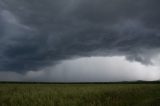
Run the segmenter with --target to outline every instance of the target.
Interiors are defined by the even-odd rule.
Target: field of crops
[[[0,84],[0,106],[160,106],[160,85],[158,84]]]

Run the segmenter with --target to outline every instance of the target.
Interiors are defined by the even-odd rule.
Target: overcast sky
[[[159,61],[160,57],[160,11],[159,0],[0,0],[0,80],[15,81],[59,81],[63,82],[85,81],[120,81],[143,80],[160,80],[160,65]]]

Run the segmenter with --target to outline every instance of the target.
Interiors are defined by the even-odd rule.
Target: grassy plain
[[[0,84],[0,106],[160,106],[160,84]]]

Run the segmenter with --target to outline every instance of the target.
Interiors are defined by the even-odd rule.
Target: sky
[[[160,13],[159,0],[0,0],[0,81],[32,81],[67,82],[94,82],[117,81],[127,81],[144,80],[151,81],[160,79],[160,61],[159,63],[160,55]]]

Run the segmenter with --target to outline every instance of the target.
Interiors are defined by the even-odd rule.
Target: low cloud
[[[159,18],[160,18],[159,9],[160,9],[159,5],[160,1],[156,0],[139,0],[141,1],[125,0],[120,1],[114,0],[103,0],[99,1],[95,0],[90,1],[90,0],[47,0],[31,0],[20,0],[22,1],[14,0],[13,1],[7,0],[0,0],[0,67],[0,71],[9,71],[19,73],[26,73],[32,70],[37,71],[45,69],[50,66],[57,64],[61,61],[80,57],[101,56],[125,56],[129,60],[134,61],[138,61],[144,64],[151,64],[154,56],[158,55],[159,51],[160,43],[160,34],[159,27],[160,23]]]
[[[160,73],[159,69],[160,69],[158,61],[155,60],[155,65],[149,65],[147,66],[138,62],[131,62],[127,60],[124,56],[117,56],[113,57],[91,57],[76,59],[70,60],[66,60],[60,63],[55,66],[52,66],[42,70],[37,71],[31,70],[33,71],[29,71],[25,74],[21,74],[10,72],[0,72],[0,80],[4,80],[23,81],[30,81],[59,82],[98,82],[117,81],[131,81],[142,80],[149,81],[160,80]]]

